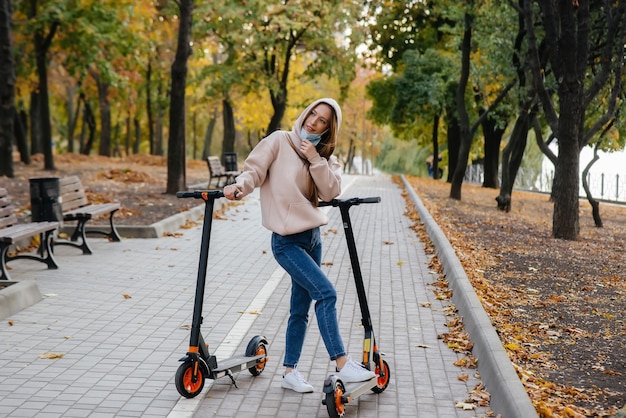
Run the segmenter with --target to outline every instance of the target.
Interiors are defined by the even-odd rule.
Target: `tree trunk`
[[[88,138],[81,153],[85,155],[89,155],[93,146],[95,135],[96,125],[95,118],[88,101],[84,98],[83,126],[83,131],[87,128],[89,132]]]
[[[594,154],[593,158],[587,165],[583,171],[582,175],[582,179],[583,187],[585,191],[587,199],[592,207],[592,215],[596,227],[601,228],[603,227],[603,223],[600,214],[600,205],[599,201],[592,196],[588,182],[588,174],[590,169],[593,165],[599,158],[597,152],[601,141],[598,141],[594,149]]]
[[[125,121],[126,129],[125,141],[124,148],[126,156],[130,155],[131,144],[132,132],[131,123],[131,119],[130,114],[128,114]]]
[[[500,147],[503,135],[505,131],[505,127],[498,127],[496,120],[491,116],[488,115],[484,120],[482,124],[482,128],[484,137],[484,172],[483,187],[496,189],[499,185],[498,176],[499,165]]]
[[[528,132],[530,128],[530,113],[525,109],[521,109],[517,119],[508,143],[502,153],[502,180],[500,188],[500,193],[496,198],[498,209],[506,212],[510,212],[513,186],[523,155],[526,145]]]
[[[286,102],[286,94],[281,88],[278,92],[274,92],[270,91],[271,102],[273,107],[274,111],[267,129],[266,136],[279,129],[286,110],[287,103]]]
[[[433,121],[432,139],[433,145],[433,160],[432,164],[433,172],[433,179],[441,179],[439,165],[439,151],[438,130],[440,115],[438,114],[434,116]]]
[[[12,155],[14,126],[14,122],[16,114],[15,101],[15,74],[13,56],[12,54],[11,31],[12,9],[10,0],[0,0],[0,176],[14,177],[14,169]]]
[[[111,111],[108,96],[109,83],[102,81],[102,78],[100,75],[94,76],[96,80],[98,91],[98,96],[100,112],[101,125],[100,134],[99,155],[108,157],[111,156]],[[92,75],[96,73],[93,71]]]
[[[465,93],[468,82],[470,69],[470,58],[472,23],[473,17],[467,12],[464,18],[464,34],[462,44],[462,60],[460,80],[457,91],[456,102],[459,119],[460,137],[459,157],[457,166],[453,174],[450,192],[450,198],[457,200],[461,200],[461,190],[470,150],[472,140],[469,123],[469,118],[466,107],[465,100]]]
[[[74,151],[74,136],[77,124],[79,119],[81,104],[81,97],[79,94],[77,97],[77,101],[75,110],[73,110],[73,115],[68,117],[72,118],[71,119],[71,123],[69,124],[68,141],[68,152],[73,153]],[[72,98],[71,95],[68,99],[68,105],[71,103]],[[70,110],[68,106],[68,115],[70,115]]]
[[[196,159],[197,151],[197,117],[198,111],[194,110],[192,118],[192,159]]]
[[[44,170],[55,170],[52,146],[52,137],[50,117],[49,99],[48,92],[47,67],[46,61],[47,49],[44,45],[43,35],[37,31],[35,35],[37,73],[39,82],[39,88],[41,127],[42,150],[44,155]]]
[[[164,130],[163,119],[164,121],[165,108],[160,103],[160,101],[157,101],[156,108],[155,128],[154,149],[154,155],[162,156],[164,155],[163,144]],[[157,89],[157,97],[161,97],[162,93],[162,83],[160,82]]]
[[[552,195],[554,199],[553,226],[553,237],[569,240],[577,240],[579,233],[579,152],[578,139],[580,131],[581,103],[581,98],[580,94],[581,86],[564,82],[559,89],[560,107],[558,142],[559,150],[554,179]]]
[[[234,152],[234,146],[236,133],[234,115],[233,109],[232,105],[227,97],[222,101],[222,105],[223,124],[224,134],[222,146],[222,154],[226,152]]]
[[[139,154],[140,149],[141,135],[141,126],[139,118],[135,117],[133,120],[134,126],[135,137],[132,150],[133,150],[133,154]]]
[[[204,136],[202,156],[202,160],[206,160],[207,157],[210,156],[213,134],[217,121],[217,110],[214,109],[211,117],[207,126],[206,131]]]
[[[458,159],[461,140],[460,137],[460,128],[458,120],[456,116],[456,110],[448,109],[446,118],[447,122],[447,135],[448,157],[448,171],[447,182],[451,184],[453,174],[458,164]]]
[[[185,154],[185,144],[186,140],[185,129],[185,92],[187,72],[187,60],[191,53],[190,45],[193,8],[193,0],[180,0],[178,3],[180,11],[180,21],[179,25],[177,49],[174,61],[171,68],[170,126],[168,144],[168,166],[166,194],[174,194],[178,191],[186,189]]]
[[[580,140],[583,130],[583,94],[586,58],[586,44],[579,44],[579,41],[588,39],[588,34],[584,30],[589,22],[578,21],[585,16],[575,12],[566,4],[560,4],[559,10],[561,23],[559,45],[559,57],[561,65],[560,82],[558,87],[559,107],[558,141],[559,149],[552,194],[554,198],[553,227],[552,231],[553,237],[569,240],[576,240],[579,235],[579,176]]]
[[[33,155],[43,153],[42,144],[41,113],[41,105],[40,107],[41,98],[37,88],[30,93],[30,107],[29,109],[30,125],[31,154]]]
[[[38,81],[39,111],[41,132],[42,150],[44,154],[44,170],[54,170],[55,168],[53,156],[52,139],[48,90],[47,65],[47,54],[53,38],[60,23],[56,21],[51,24],[49,33],[45,36],[42,28],[35,31],[34,38],[34,43],[36,66]],[[31,0],[30,18],[37,16],[37,0]]]
[[[149,155],[155,155],[154,130],[154,119],[153,114],[151,97],[152,93],[152,70],[151,57],[149,57],[148,62],[146,74],[146,110],[148,129]]]
[[[20,156],[20,161],[27,165],[31,162],[28,148],[27,133],[25,124],[26,120],[26,115],[25,111],[16,109],[14,120],[14,135],[17,146]]]
[[[577,137],[567,139],[563,136],[568,130],[565,126],[560,130],[559,151],[559,156],[556,164],[552,195],[554,199],[553,226],[553,237],[569,240],[577,240],[579,232],[579,152],[577,142]],[[566,125],[563,115],[561,113],[560,126]],[[574,134],[571,131],[569,135]]]

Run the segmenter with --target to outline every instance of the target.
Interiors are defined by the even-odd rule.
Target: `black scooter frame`
[[[176,388],[181,395],[187,398],[195,397],[201,392],[204,385],[205,379],[215,379],[225,376],[229,376],[232,382],[236,385],[233,373],[239,372],[247,368],[254,377],[260,375],[265,367],[267,359],[267,348],[268,342],[265,337],[257,335],[249,341],[245,355],[235,356],[218,362],[216,356],[210,354],[208,347],[201,333],[201,325],[203,321],[202,311],[205,289],[212,220],[215,200],[224,196],[221,190],[203,190],[201,191],[191,191],[177,192],[176,197],[181,198],[192,198],[204,200],[205,206],[198,271],[191,330],[189,349],[185,357],[181,358],[182,363],[177,370],[175,380]]]
[[[318,206],[331,206],[339,208],[341,215],[353,272],[362,318],[362,324],[364,328],[363,358],[362,365],[369,370],[374,370],[377,376],[365,382],[351,383],[344,383],[338,376],[331,374],[325,381],[323,390],[326,395],[322,402],[326,406],[330,417],[335,418],[343,417],[345,412],[345,405],[353,399],[371,390],[375,393],[381,393],[388,387],[390,380],[390,374],[389,367],[386,361],[382,359],[382,355],[378,350],[375,338],[366,294],[349,213],[349,209],[353,206],[363,204],[380,202],[380,197],[356,198],[334,199],[329,202],[320,202]]]

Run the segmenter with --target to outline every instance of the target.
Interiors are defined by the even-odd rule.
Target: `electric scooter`
[[[326,405],[328,413],[331,418],[339,418],[344,416],[346,404],[370,390],[377,394],[381,393],[388,387],[390,380],[390,372],[388,363],[382,359],[382,355],[379,351],[374,335],[371,317],[368,305],[349,213],[350,206],[368,203],[380,203],[380,197],[335,199],[329,202],[319,202],[319,206],[328,206],[339,207],[341,214],[351,262],[362,318],[362,324],[364,328],[363,358],[362,365],[369,370],[373,370],[378,375],[367,381],[355,383],[345,383],[336,375],[332,374],[325,379],[323,391],[326,395],[321,404]]]
[[[175,193],[178,198],[192,198],[204,200],[205,206],[199,263],[191,330],[189,349],[185,357],[181,358],[182,363],[177,370],[175,377],[175,384],[179,393],[186,398],[193,398],[201,392],[206,379],[216,379],[225,376],[229,376],[233,384],[237,387],[233,374],[246,369],[254,376],[260,375],[265,368],[267,357],[267,348],[268,342],[265,337],[257,335],[250,340],[246,349],[245,354],[218,361],[215,355],[211,355],[201,333],[203,299],[204,297],[212,219],[215,200],[224,196],[220,190],[206,190],[204,191],[183,191]]]

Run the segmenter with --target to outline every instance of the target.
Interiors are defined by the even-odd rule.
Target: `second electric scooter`
[[[364,328],[363,358],[362,365],[369,370],[373,370],[377,376],[367,381],[355,383],[345,383],[336,375],[332,374],[325,380],[323,390],[326,397],[321,401],[327,408],[328,413],[331,418],[339,418],[344,416],[346,404],[370,390],[375,393],[381,393],[388,387],[390,380],[390,373],[389,366],[382,356],[378,349],[374,335],[371,317],[360,267],[349,211],[351,206],[369,203],[380,203],[380,197],[336,199],[329,202],[320,202],[318,206],[331,206],[340,208],[343,225],[348,247],[362,318],[362,324]]]
[[[247,368],[253,376],[258,376],[263,372],[267,359],[267,339],[262,336],[254,336],[248,343],[245,354],[218,361],[215,355],[211,355],[201,333],[203,299],[205,291],[209,246],[214,205],[216,199],[223,197],[223,192],[216,190],[192,191],[177,192],[176,197],[181,198],[192,198],[204,200],[205,206],[199,263],[189,348],[187,355],[179,360],[183,362],[179,367],[175,376],[175,384],[178,391],[183,397],[190,398],[197,396],[202,390],[206,379],[216,379],[227,375],[236,386],[233,374]]]

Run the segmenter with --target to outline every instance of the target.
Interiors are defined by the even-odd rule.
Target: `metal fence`
[[[592,196],[596,199],[614,202],[626,203],[626,174],[605,175],[604,173],[596,174],[589,173],[587,179]],[[554,176],[554,170],[538,172],[537,171],[520,168],[514,184],[514,189],[550,193],[551,193]],[[484,174],[482,165],[475,164],[468,166],[466,170],[465,181],[470,183],[483,184]],[[586,197],[581,180],[579,194],[582,197]]]

